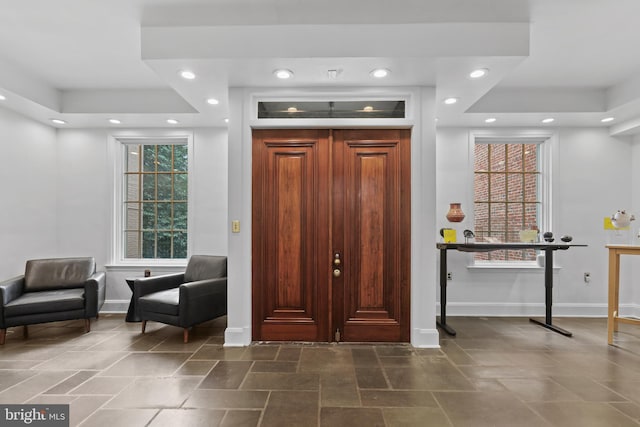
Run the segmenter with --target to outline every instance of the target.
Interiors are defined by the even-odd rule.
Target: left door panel
[[[329,292],[330,252],[328,247],[330,228],[330,182],[327,178],[330,169],[329,130],[253,130],[252,254],[253,340],[280,340],[329,341]]]

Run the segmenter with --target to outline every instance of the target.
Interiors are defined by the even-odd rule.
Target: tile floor
[[[415,349],[408,345],[287,344],[261,343],[245,348],[222,348],[225,317],[195,328],[189,344],[183,344],[181,329],[150,322],[145,336],[139,333],[140,324],[125,323],[122,315],[102,315],[85,335],[81,320],[30,326],[30,338],[22,339],[22,328],[12,328],[0,353],[0,403],[70,404],[71,425],[120,427],[137,426],[350,426],[640,426],[640,328],[623,324],[613,347],[606,344],[606,319],[555,318],[556,324],[575,333],[571,339],[530,323],[526,318],[449,318],[449,324],[458,330],[457,338],[442,336],[440,349]]]

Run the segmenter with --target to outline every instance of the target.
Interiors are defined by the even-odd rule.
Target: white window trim
[[[511,129],[493,130],[474,130],[469,133],[469,147],[468,152],[471,171],[469,183],[471,206],[475,204],[474,191],[475,165],[474,161],[475,143],[504,143],[512,141],[524,143],[533,143],[540,144],[541,199],[544,208],[542,213],[540,225],[540,233],[553,230],[553,159],[557,153],[557,136],[554,132],[524,129]],[[487,269],[544,269],[534,261],[475,261],[473,255],[470,253],[468,268]],[[471,214],[472,225],[476,223],[473,208]]]
[[[194,189],[193,176],[195,175],[193,158],[194,154],[193,133],[177,132],[155,132],[147,135],[143,132],[115,134],[109,135],[109,156],[112,167],[111,185],[112,189],[112,201],[110,251],[110,267],[124,266],[128,267],[179,266],[185,266],[188,258],[192,252],[194,213],[194,203],[193,199]],[[125,146],[132,144],[155,144],[186,144],[188,148],[188,182],[187,193],[188,197],[187,234],[187,258],[173,259],[155,259],[151,258],[129,259],[124,258],[122,226],[124,207],[122,201],[124,185],[123,179],[125,156]]]

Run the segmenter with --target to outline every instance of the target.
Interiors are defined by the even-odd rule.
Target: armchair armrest
[[[133,287],[134,298],[138,298],[154,292],[176,288],[184,282],[184,273],[173,273],[164,275],[139,278],[135,279]]]
[[[102,271],[93,274],[85,283],[85,310],[87,318],[92,317],[96,317],[105,300],[106,288],[106,273]]]
[[[221,316],[227,313],[227,277],[190,282],[180,285],[179,306],[179,312],[180,320],[183,325],[190,325],[200,323],[215,317]]]
[[[0,299],[1,307],[8,303],[20,296],[24,291],[24,275],[22,275],[0,282]]]
[[[24,275],[22,275],[0,282],[0,328],[5,328],[4,317],[4,306],[8,303],[17,298],[23,293],[24,287]]]

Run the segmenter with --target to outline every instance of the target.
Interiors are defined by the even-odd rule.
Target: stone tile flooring
[[[259,343],[246,348],[223,348],[224,317],[195,328],[189,344],[182,344],[182,330],[150,321],[145,335],[139,334],[140,324],[125,323],[123,315],[102,315],[85,335],[81,320],[30,326],[30,338],[22,339],[22,328],[10,328],[6,344],[0,350],[0,403],[70,404],[72,426],[281,426],[369,426],[640,426],[640,328],[622,324],[614,346],[606,345],[606,319],[556,318],[554,323],[575,333],[571,339],[532,324],[525,318],[477,318],[451,317],[448,323],[458,331],[457,337],[441,336],[441,349],[417,349],[405,344],[343,344]]]

